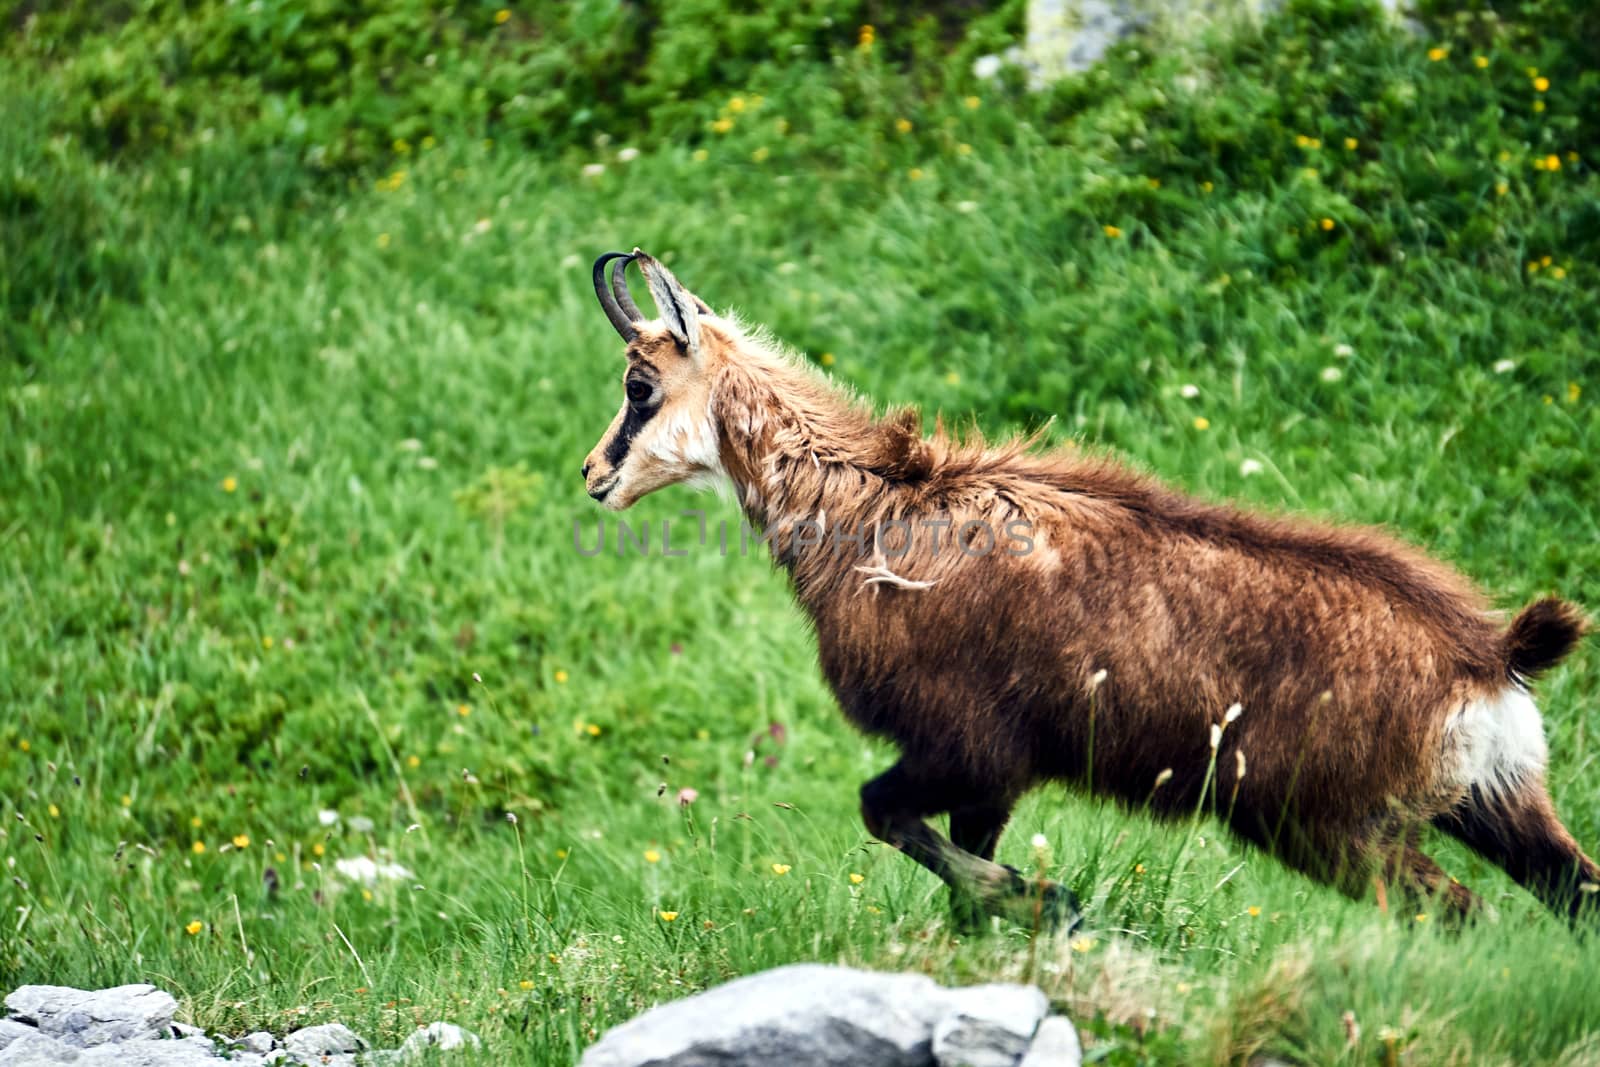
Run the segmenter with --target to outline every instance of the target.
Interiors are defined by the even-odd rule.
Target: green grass
[[[0,171],[29,179],[45,208],[10,207],[10,284],[52,294],[0,354],[0,802],[6,875],[0,984],[156,982],[178,994],[190,1019],[230,1033],[338,1018],[389,1046],[417,1022],[447,1017],[483,1034],[493,1061],[559,1063],[641,1008],[758,969],[803,959],[922,970],[944,981],[1037,980],[1113,1063],[1244,1060],[1259,1050],[1302,1062],[1580,1062],[1600,1032],[1600,976],[1592,951],[1495,871],[1442,841],[1436,854],[1493,904],[1494,918],[1460,936],[1308,883],[1201,823],[1173,828],[1047,788],[1019,810],[1000,858],[1031,868],[1033,832],[1052,840],[1045,866],[1090,901],[1085,931],[1071,941],[952,936],[936,880],[863,834],[856,789],[894,757],[846,728],[819,676],[807,627],[764,557],[580,558],[572,534],[598,520],[577,469],[619,403],[619,348],[588,287],[596,252],[642,244],[715,305],[737,307],[881,403],[914,403],[997,434],[1047,422],[1058,445],[1106,447],[1198,495],[1389,527],[1458,565],[1506,608],[1549,590],[1600,609],[1595,179],[1586,160],[1535,170],[1531,161],[1565,151],[1559,102],[1539,124],[1483,94],[1466,45],[1441,65],[1416,41],[1358,22],[1320,40],[1293,23],[1153,64],[1134,55],[1036,105],[1006,96],[924,101],[908,136],[876,104],[846,121],[812,84],[778,78],[726,136],[659,146],[586,179],[581,158],[543,159],[451,139],[402,161],[404,180],[330,190],[275,157],[212,151],[101,170],[48,141],[49,92],[10,81]],[[1600,847],[1593,644],[1541,685],[1558,807],[1581,841]],[[364,893],[331,873],[337,857],[388,855],[417,875]],[[691,506],[737,524],[731,503],[672,489],[626,517],[655,525]],[[1515,95],[1526,56],[1491,52],[1504,94]],[[1341,108],[1343,90],[1402,101],[1391,114]]]

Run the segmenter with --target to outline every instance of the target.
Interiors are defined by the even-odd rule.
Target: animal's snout
[[[581,469],[581,475],[586,481],[592,466],[589,462],[585,462]]]

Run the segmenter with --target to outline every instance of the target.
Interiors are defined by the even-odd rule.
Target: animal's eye
[[[625,386],[625,390],[628,400],[635,404],[643,404],[649,401],[654,394],[654,390],[650,384],[638,379],[630,379]]]

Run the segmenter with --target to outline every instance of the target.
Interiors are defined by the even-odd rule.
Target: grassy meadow
[[[154,982],[178,994],[188,1020],[230,1034],[337,1019],[390,1048],[418,1023],[449,1018],[484,1036],[487,1062],[561,1064],[642,1008],[760,969],[804,959],[923,971],[943,981],[1034,980],[1077,1022],[1099,1063],[1600,1063],[1600,968],[1593,951],[1495,870],[1440,838],[1426,847],[1492,904],[1485,922],[1454,935],[1430,915],[1340,897],[1239,846],[1206,818],[1169,827],[1051,787],[1019,809],[999,858],[1067,881],[1088,904],[1072,938],[954,935],[936,879],[864,835],[856,790],[894,757],[846,727],[818,673],[811,635],[763,553],[661,555],[660,524],[696,507],[738,528],[730,500],[670,489],[624,516],[653,530],[649,556],[608,551],[586,558],[599,517],[577,470],[620,402],[620,347],[591,293],[588,266],[599,251],[644,246],[708,301],[764,324],[847,387],[998,435],[1045,425],[1055,447],[1105,449],[1200,496],[1386,527],[1458,565],[1506,609],[1551,591],[1600,611],[1599,187],[1592,153],[1599,71],[1566,72],[1564,46],[1460,21],[1412,36],[1359,8],[1333,3],[1152,55],[1127,46],[1103,68],[1038,97],[1004,85],[919,84],[860,45],[821,67],[768,69],[694,104],[696,133],[538,151],[466,124],[395,144],[383,164],[333,176],[221,134],[131,160],[94,155],[61,130],[62,101],[46,68],[0,72],[0,285],[10,320],[0,339],[0,827],[0,985]],[[1600,650],[1591,640],[1539,686],[1560,812],[1589,850],[1600,848]],[[336,861],[365,856],[410,872],[366,887],[336,873]]]

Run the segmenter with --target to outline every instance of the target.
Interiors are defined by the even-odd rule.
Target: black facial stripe
[[[624,418],[615,436],[607,446],[604,457],[613,469],[618,468],[626,457],[633,441],[660,407],[654,406],[642,410],[632,404],[626,404]]]

